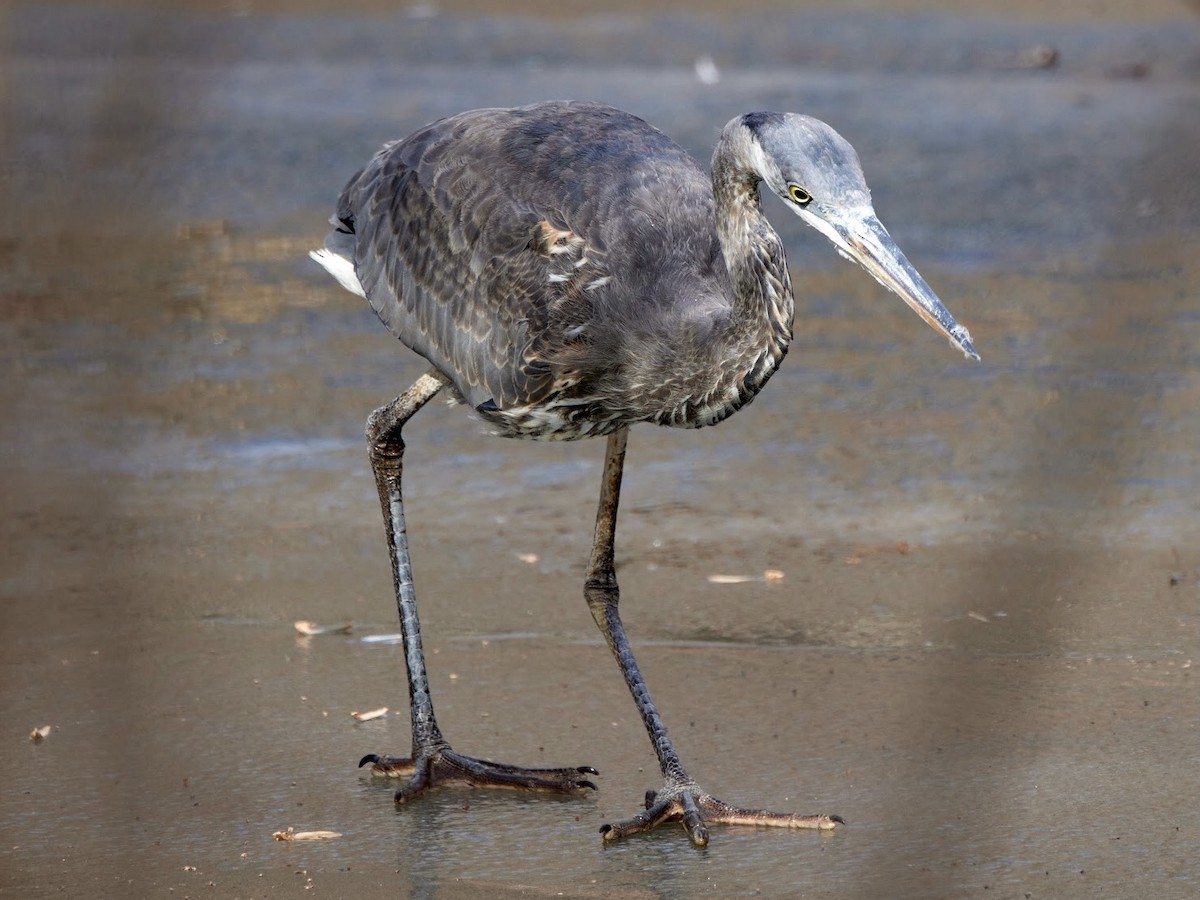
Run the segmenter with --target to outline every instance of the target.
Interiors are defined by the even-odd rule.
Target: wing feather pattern
[[[449,376],[463,399],[482,412],[539,406],[562,394],[601,396],[604,379],[617,379],[623,350],[641,332],[658,341],[668,332],[664,322],[678,318],[672,270],[712,281],[719,254],[712,219],[711,183],[690,156],[658,131],[632,115],[594,104],[541,104],[517,110],[477,110],[438,121],[402,140],[385,146],[341,193],[327,250],[344,253],[352,234],[354,271],[370,303],[386,326],[403,342]],[[708,269],[696,273],[697,259]]]

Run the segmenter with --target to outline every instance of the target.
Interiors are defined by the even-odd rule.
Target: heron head
[[[937,331],[970,358],[979,359],[966,328],[958,323],[902,252],[876,217],[858,156],[853,147],[830,126],[814,118],[794,113],[750,113],[729,123],[747,128],[750,139],[745,145],[751,158],[747,162],[762,180],[764,185],[807,223],[827,237],[842,255],[861,265],[884,286],[895,293]]]

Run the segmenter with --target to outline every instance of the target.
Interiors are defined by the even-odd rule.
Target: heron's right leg
[[[662,789],[646,792],[645,811],[623,822],[601,826],[605,844],[648,831],[665,822],[680,821],[695,847],[708,845],[708,823],[828,830],[845,821],[838,815],[795,815],[735,807],[710,795],[689,778],[669,738],[665,724],[652,701],[633,654],[619,614],[619,593],[614,564],[615,530],[628,429],[621,429],[608,437],[592,555],[588,567],[584,591],[587,603],[620,667],[655,750],[664,781]]]
[[[426,672],[409,555],[401,489],[404,444],[401,433],[405,423],[449,381],[439,371],[431,370],[399,397],[369,416],[367,427],[370,457],[383,512],[401,628],[409,688],[413,746],[411,757],[403,758],[367,754],[358,765],[372,764],[372,774],[410,778],[395,796],[399,803],[439,783],[455,783],[481,787],[496,787],[558,793],[582,793],[596,786],[583,776],[598,773],[588,766],[554,769],[524,768],[465,756],[453,751],[440,732],[435,717]]]

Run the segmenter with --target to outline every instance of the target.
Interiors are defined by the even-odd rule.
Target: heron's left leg
[[[403,425],[449,381],[436,369],[422,376],[409,390],[370,416],[367,429],[370,456],[384,516],[408,675],[413,750],[410,757],[381,756],[372,753],[363,757],[358,766],[370,764],[373,775],[407,778],[407,782],[396,792],[396,802],[403,802],[438,784],[454,784],[580,795],[596,787],[586,776],[598,773],[589,766],[558,768],[530,768],[510,765],[457,753],[443,736],[436,721],[425,664],[411,570],[401,488],[404,450]]]
[[[589,607],[619,665],[641,715],[659,761],[664,783],[662,790],[646,792],[646,811],[624,822],[601,826],[604,842],[616,841],[626,836],[647,831],[666,821],[681,821],[693,844],[701,848],[708,843],[707,823],[715,823],[817,829],[831,829],[844,820],[837,815],[792,815],[733,807],[705,792],[689,778],[667,734],[667,729],[652,701],[633,654],[618,613],[619,591],[614,568],[614,537],[627,436],[627,428],[611,434],[608,440],[592,556],[588,566],[585,594]]]

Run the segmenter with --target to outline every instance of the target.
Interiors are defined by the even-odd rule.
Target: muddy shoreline
[[[0,370],[10,389],[0,401],[3,773],[0,777],[0,894],[15,896],[691,896],[1194,897],[1200,654],[1200,296],[1200,40],[1194,6],[1159,2],[1134,19],[1105,3],[1011,4],[1004,19],[926,2],[890,11],[757,5],[737,22],[678,6],[652,17],[627,4],[582,17],[480,4],[341,15],[291,1],[237,6],[6,5],[0,227]],[[488,438],[463,410],[432,404],[410,429],[406,502],[431,680],[443,727],[462,750],[524,763],[595,765],[602,777],[595,797],[563,801],[445,792],[403,810],[353,766],[364,753],[407,749],[406,704],[382,531],[361,435],[367,413],[411,383],[424,366],[308,260],[340,184],[378,143],[452,110],[550,96],[598,96],[643,114],[705,160],[720,124],[749,107],[796,108],[832,120],[859,148],[882,220],[975,337],[983,364],[964,362],[889,296],[775,209],[800,298],[792,352],[761,397],[722,427],[691,433],[639,427],[631,437],[618,549],[624,615],[651,689],[694,776],[728,801],[843,814],[851,826],[828,836],[721,831],[702,854],[672,830],[605,850],[598,825],[628,816],[658,779],[650,746],[581,598],[602,444],[531,445]],[[271,836],[287,828],[339,830],[338,840],[285,846]],[[297,637],[297,620],[355,624],[350,636]],[[757,576],[771,568],[783,579],[714,584],[711,574]],[[1060,52],[1054,65],[1021,65],[1042,45]],[[349,712],[387,705],[387,717],[356,725]],[[721,76],[705,84],[693,64],[708,56]]]

